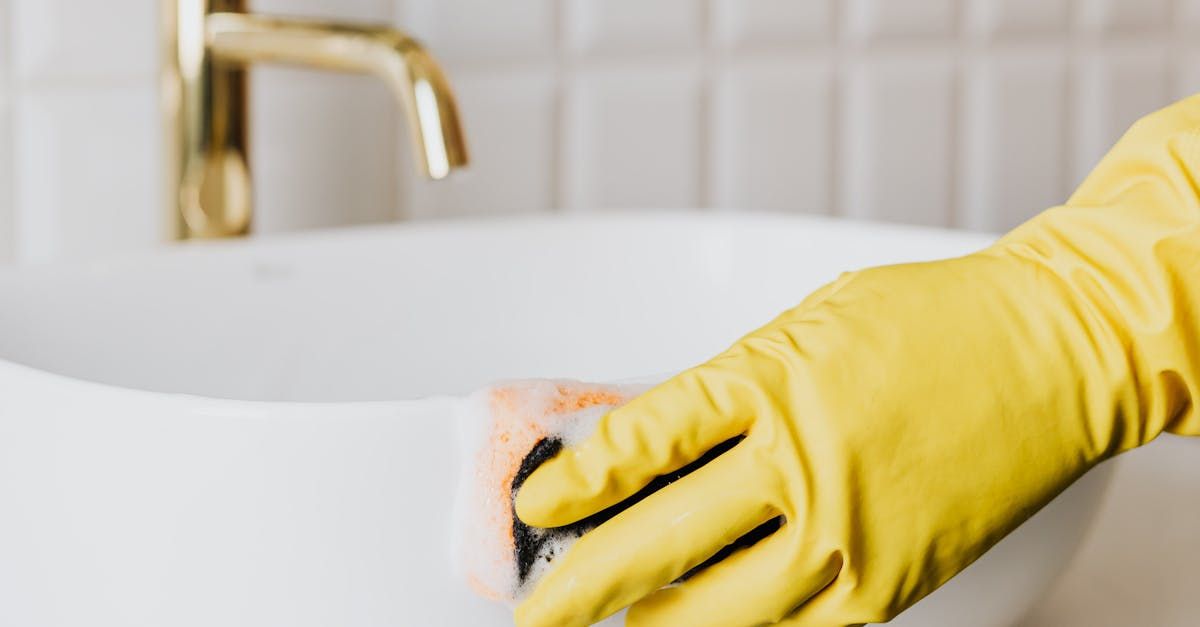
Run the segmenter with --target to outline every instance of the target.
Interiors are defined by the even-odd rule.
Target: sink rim
[[[531,228],[556,228],[621,225],[640,226],[648,225],[719,226],[749,227],[778,226],[790,228],[805,225],[838,231],[892,232],[898,234],[957,239],[983,247],[995,240],[1000,234],[987,231],[871,220],[859,217],[822,214],[795,214],[758,210],[649,209],[618,209],[588,212],[562,211],[489,216],[450,216],[433,219],[339,226],[326,228],[256,234],[246,237],[171,241],[136,249],[111,253],[99,257],[67,258],[0,267],[0,281],[44,273],[93,270],[99,268],[112,269],[154,258],[199,255],[236,255],[259,249],[285,248],[314,243],[333,243],[385,237],[416,237],[423,234],[444,234],[458,230],[503,232]]]
[[[712,229],[821,229],[831,234],[921,237],[954,242],[964,248],[981,248],[995,239],[993,234],[917,225],[885,223],[836,216],[745,211],[700,212],[681,210],[623,210],[601,213],[550,213],[509,216],[468,217],[368,225],[269,234],[246,238],[178,242],[91,259],[71,259],[0,269],[0,284],[18,282],[28,284],[60,278],[95,276],[99,280],[123,280],[122,274],[133,276],[161,261],[195,267],[209,260],[236,259],[261,252],[285,256],[307,254],[313,244],[334,248],[353,247],[362,242],[394,239],[403,242],[428,235],[449,236],[462,232],[509,237],[533,230],[565,231],[593,227],[616,228],[679,228],[702,232]],[[375,405],[403,406],[448,396],[435,394],[383,400],[258,400],[182,392],[161,391],[94,380],[28,364],[0,355],[0,366],[44,377],[46,381],[139,395],[222,404],[228,409],[257,407]],[[328,254],[328,248],[316,254]],[[206,272],[201,266],[195,272]]]

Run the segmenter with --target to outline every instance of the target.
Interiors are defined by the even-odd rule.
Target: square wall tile
[[[17,74],[22,80],[33,81],[155,79],[159,66],[159,2],[155,0],[111,0],[103,2],[82,2],[75,0],[9,0],[11,16],[12,51]]]
[[[255,231],[266,232],[316,228],[388,220],[397,215],[396,179],[400,176],[395,156],[397,149],[407,149],[407,140],[396,133],[399,106],[389,90],[374,77],[278,67],[262,67],[252,72],[250,163],[254,173]]]
[[[1173,93],[1170,99],[1175,100],[1186,98],[1193,95],[1200,94],[1200,50],[1190,50],[1182,54],[1177,60],[1177,72],[1172,89]]]
[[[715,0],[712,9],[712,22],[715,36],[719,44],[728,48],[739,49],[769,46],[780,46],[825,41],[833,36],[833,8],[831,0],[806,0],[802,2],[791,0]]]
[[[952,36],[956,30],[957,8],[955,0],[906,0],[899,2],[895,0],[845,0],[847,31],[854,37],[868,41],[896,39],[935,38],[946,38]]]
[[[1082,25],[1087,29],[1104,33],[1154,33],[1169,28],[1171,19],[1171,0],[1078,0],[1078,14]]]
[[[24,262],[42,262],[60,258],[90,257],[154,245],[165,239],[167,219],[162,190],[163,164],[157,86],[139,87],[95,87],[27,88],[15,103],[15,224],[17,258]]]
[[[842,124],[842,196],[847,216],[936,225],[947,224],[951,216],[951,165],[953,150],[953,60],[941,54],[924,57],[903,57],[896,55],[866,60],[859,66],[851,69]]]
[[[0,89],[0,264],[9,263],[15,259],[15,234],[13,228],[13,220],[15,195],[13,187],[13,147],[12,128],[9,122],[11,118],[11,106],[4,93]]]
[[[730,69],[718,74],[712,113],[713,134],[710,171],[713,188],[712,202],[719,207],[826,213],[830,211],[830,190],[831,168],[829,162],[831,143],[832,74],[829,67],[821,63],[801,64],[792,62]]]
[[[584,54],[616,54],[625,55],[638,52],[686,51],[692,52],[698,49],[703,39],[703,23],[702,0],[656,0],[652,2],[641,0],[563,0],[566,39],[571,49]]]
[[[557,11],[553,0],[510,0],[506,2],[483,0],[406,0],[396,21],[400,28],[412,33],[428,45],[435,57],[446,60],[454,65],[476,65],[501,60],[548,57],[554,50],[556,37],[555,22]]]
[[[1174,19],[1183,24],[1189,33],[1194,33],[1200,30],[1200,0],[1176,0],[1176,10]]]
[[[573,79],[566,97],[563,137],[563,194],[566,207],[576,209],[646,207],[665,208],[694,207],[699,204],[701,131],[700,102],[700,74],[696,69],[631,67],[616,71],[583,73]]]
[[[1136,46],[1108,50],[1090,57],[1078,73],[1073,108],[1075,112],[1072,187],[1080,183],[1100,159],[1136,120],[1170,103],[1170,58],[1164,46]]]
[[[10,27],[10,16],[12,0],[0,0],[0,101],[5,97],[11,70],[12,33]]]
[[[967,82],[964,97],[963,156],[959,205],[963,212],[959,221],[962,226],[979,230],[1006,231],[1045,209],[1064,202],[1067,195],[1065,171],[1066,103],[1066,50],[1018,51],[990,56],[966,72]]]
[[[972,33],[991,38],[1014,39],[1034,37],[1060,37],[1068,31],[1070,24],[1070,8],[1068,0],[970,0],[966,7],[968,23]]]
[[[412,168],[405,168],[406,215],[416,217],[524,213],[549,210],[553,207],[556,169],[554,160],[556,120],[554,83],[550,73],[532,72],[460,74],[454,78],[472,161],[468,168],[440,181],[430,181],[412,174]],[[412,162],[411,156],[405,155],[402,161]]]

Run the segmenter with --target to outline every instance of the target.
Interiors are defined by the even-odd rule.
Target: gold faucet
[[[354,25],[262,16],[246,13],[246,0],[163,0],[162,20],[166,50],[163,77],[163,104],[166,115],[168,146],[167,190],[174,238],[235,236],[249,233],[252,221],[252,188],[247,153],[246,65],[252,62],[276,62],[374,74],[388,84],[404,110],[419,166],[426,176],[439,180],[469,160],[453,92],[435,60],[417,41],[387,26]]]

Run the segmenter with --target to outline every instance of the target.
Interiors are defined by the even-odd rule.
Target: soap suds
[[[594,431],[601,418],[610,410],[621,405],[650,387],[646,382],[610,385],[565,381],[534,381],[505,382],[477,393],[464,403],[459,426],[468,465],[459,488],[456,517],[457,561],[468,584],[483,597],[511,604],[518,602],[579,537],[653,493],[697,469],[736,445],[740,437],[719,444],[699,459],[678,470],[658,477],[630,498],[570,525],[547,530],[526,525],[516,517],[513,504],[517,492],[530,474],[564,448],[579,443]],[[777,519],[764,524],[685,574],[682,579],[773,533],[783,522]]]
[[[564,381],[533,380],[502,383],[476,393],[464,402],[459,418],[459,430],[468,466],[462,474],[456,509],[457,560],[469,584],[478,593],[490,599],[515,603],[524,594],[528,583],[537,580],[545,570],[585,529],[577,524],[549,531],[524,525],[513,513],[514,492],[536,467],[556,454],[563,446],[570,446],[586,438],[605,414],[650,387],[646,384],[609,385]]]

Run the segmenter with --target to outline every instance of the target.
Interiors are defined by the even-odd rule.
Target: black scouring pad
[[[741,435],[717,445],[695,461],[673,472],[657,477],[637,493],[621,502],[574,523],[557,528],[540,528],[527,525],[515,515],[515,496],[521,486],[532,472],[561,451],[564,442],[557,438],[545,438],[538,441],[524,457],[512,482],[513,505],[511,503],[515,557],[520,585],[525,585],[538,560],[553,561],[559,539],[575,539],[675,481],[689,474],[730,449],[743,439]],[[684,580],[707,567],[724,559],[736,551],[754,544],[780,528],[783,521],[781,516],[761,525],[690,570],[679,579]]]

